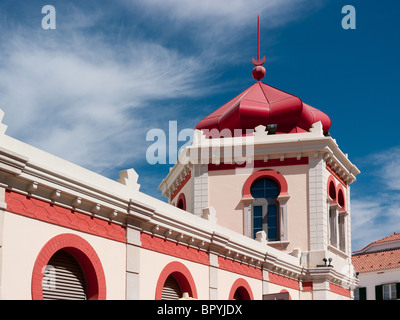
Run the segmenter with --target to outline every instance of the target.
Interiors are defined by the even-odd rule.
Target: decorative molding
[[[140,186],[137,182],[139,177],[137,173],[133,168],[127,170],[121,171],[119,173],[119,177],[116,181],[126,186],[129,190],[133,192],[133,193],[139,191],[140,187]]]
[[[256,267],[245,263],[239,262],[229,258],[219,256],[218,259],[219,268],[223,270],[232,272],[253,278],[260,280],[262,280],[262,269]]]
[[[5,201],[7,204],[7,211],[50,223],[75,230],[121,242],[126,242],[126,232],[125,227],[91,216],[37,199],[11,191],[6,190],[5,195]]]
[[[331,283],[329,283],[329,288],[331,292],[344,296],[349,298],[351,297],[351,293],[349,289],[344,288],[338,285]]]
[[[282,275],[271,272],[269,272],[269,282],[289,288],[300,290],[300,288],[299,281]]]
[[[142,232],[140,238],[142,244],[142,248],[176,257],[205,265],[209,265],[209,258],[208,253],[202,250],[194,248],[190,246],[174,241],[169,240]]]
[[[181,190],[186,184],[190,179],[191,177],[191,172],[190,170],[182,180],[182,177],[179,181],[175,180],[176,187],[173,186],[173,188],[176,188],[172,191],[171,192],[171,196],[170,201],[172,201],[175,197]],[[180,175],[179,177],[181,177]]]
[[[299,157],[301,158],[296,157],[290,158],[292,157],[285,157],[285,155],[280,155],[279,159],[270,159],[267,155],[261,160],[254,160],[252,164],[255,168],[264,168],[280,166],[306,165],[308,164],[308,157]],[[227,164],[223,163],[218,165],[212,164],[208,164],[208,171],[227,170],[231,170],[239,168],[245,168],[247,164],[245,163],[239,164],[233,163],[235,164]]]
[[[26,166],[26,165],[30,159],[26,157],[6,149],[2,147],[0,147],[0,169],[5,171],[14,175],[19,175],[22,173]],[[1,130],[1,125],[3,124],[0,124],[0,132]]]

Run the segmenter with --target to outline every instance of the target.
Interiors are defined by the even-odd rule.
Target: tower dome
[[[264,77],[266,72],[264,67],[265,57],[260,60],[259,31],[259,17],[258,19],[258,55],[256,61],[253,57],[252,61],[255,67],[252,71],[253,77],[257,82],[234,98],[203,119],[196,125],[195,129],[202,130],[209,130],[216,129],[220,132],[225,129],[229,129],[233,133],[235,129],[241,129],[243,134],[248,130],[253,129],[259,125],[274,125],[277,134],[283,134],[303,132],[308,132],[314,123],[321,121],[324,134],[327,134],[331,124],[330,118],[323,112],[304,103],[300,98],[261,82]]]

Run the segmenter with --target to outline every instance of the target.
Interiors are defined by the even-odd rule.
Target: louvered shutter
[[[377,285],[379,286],[375,286],[375,300],[383,300],[383,289],[382,285]]]
[[[79,264],[73,256],[62,250],[56,252],[49,261],[46,267],[42,283],[43,291],[43,300],[86,300],[86,283],[84,274]]]
[[[359,288],[359,300],[367,300],[366,297],[366,287],[363,287]]]
[[[163,287],[161,300],[177,300],[182,297],[182,293],[179,285],[177,281],[173,276],[169,276],[166,280]]]
[[[400,283],[396,283],[396,299],[399,300],[400,300]]]

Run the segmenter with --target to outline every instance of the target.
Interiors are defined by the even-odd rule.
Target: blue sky
[[[119,171],[132,167],[138,172],[142,191],[161,199],[159,184],[171,165],[149,165],[146,160],[146,150],[152,142],[146,141],[146,133],[153,128],[168,130],[168,121],[177,121],[178,129],[194,128],[198,121],[254,83],[251,74],[251,58],[256,56],[257,15],[260,14],[261,34],[261,56],[265,55],[267,73],[263,81],[299,97],[305,102],[327,113],[332,120],[331,135],[363,173],[351,187],[352,240],[353,250],[358,250],[370,242],[400,230],[400,146],[398,130],[399,104],[397,98],[400,83],[399,2],[385,0],[246,0],[195,1],[191,0],[157,0],[72,1],[2,0],[0,4],[0,108],[5,111],[4,123],[8,125],[7,134],[116,180]],[[341,11],[344,5],[353,5],[356,10],[356,30],[344,30],[340,24],[344,15]],[[42,6],[52,4],[56,10],[56,30],[42,29]]]

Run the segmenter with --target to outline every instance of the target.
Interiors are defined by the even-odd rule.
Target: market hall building
[[[0,299],[177,299],[187,297],[198,299],[280,299],[307,300],[352,299],[357,282],[351,260],[351,233],[350,186],[360,172],[329,134],[331,120],[325,113],[304,103],[301,99],[262,82],[265,72],[263,61],[258,59],[253,70],[254,84],[199,122],[195,129],[192,145],[183,150],[180,159],[158,186],[168,201],[164,202],[141,192],[137,174],[132,168],[121,172],[117,182],[12,138],[6,134],[7,126],[0,121]]]

